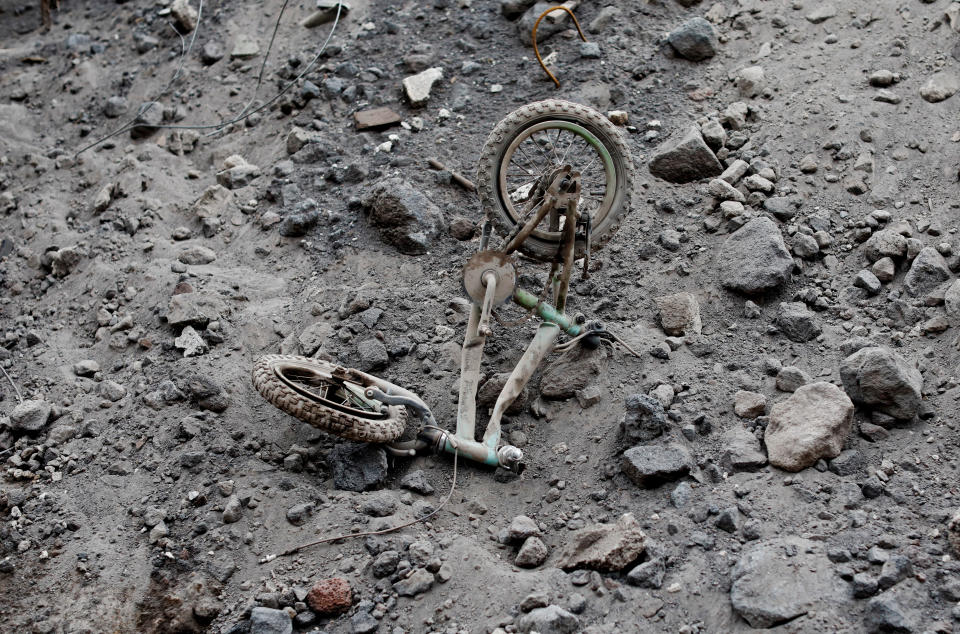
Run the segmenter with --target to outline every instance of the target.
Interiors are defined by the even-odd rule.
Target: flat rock
[[[201,293],[180,293],[171,297],[168,307],[167,322],[172,327],[177,328],[189,325],[202,328],[212,321],[218,320],[225,313],[225,306],[218,298]]]
[[[759,217],[749,222],[731,235],[722,245],[718,258],[719,277],[723,287],[746,294],[757,294],[777,288],[786,282],[793,268],[793,260],[784,243],[781,232],[773,221],[765,217]]]
[[[681,139],[668,141],[659,147],[654,153],[649,165],[650,172],[655,176],[674,183],[685,183],[720,175],[724,171],[722,166],[703,138],[701,132],[696,126],[692,126]]]
[[[813,610],[820,612],[828,604],[848,600],[849,590],[836,574],[826,556],[816,552],[815,542],[789,535],[759,542],[746,549],[733,570],[730,597],[733,609],[754,628],[768,628],[781,624]]]
[[[354,117],[356,128],[358,130],[374,129],[387,127],[401,123],[402,116],[387,107],[379,107],[355,112]]]
[[[636,561],[646,549],[646,537],[632,513],[623,514],[614,524],[597,524],[576,531],[566,538],[566,543],[560,555],[558,566],[564,570],[583,569],[591,569],[603,572],[612,572],[621,570]]]
[[[723,469],[730,473],[743,471],[750,472],[758,470],[767,464],[767,456],[762,450],[760,442],[755,435],[740,427],[728,431],[724,434],[722,446],[724,450],[720,459],[720,464]]]
[[[693,465],[693,460],[689,452],[684,446],[675,444],[663,445],[639,445],[625,451],[622,458],[621,467],[622,472],[635,484],[642,487],[650,488],[655,487],[664,482],[675,480],[689,473]]]
[[[201,265],[208,264],[216,260],[216,253],[211,249],[207,247],[199,245],[195,245],[180,252],[177,259],[182,263],[190,265]]]
[[[921,402],[923,378],[919,370],[890,349],[882,347],[867,347],[859,350],[848,357],[841,364],[840,375],[845,391],[855,403],[861,404],[900,420],[910,420],[915,417]]]
[[[439,67],[429,68],[417,74],[404,78],[402,82],[403,91],[407,99],[412,107],[422,107],[427,103],[431,95],[432,88],[436,82],[442,80],[443,76],[443,69]]]
[[[764,437],[770,464],[789,471],[799,471],[815,464],[818,460],[833,458],[839,455],[852,427],[854,406],[847,394],[831,383],[819,382],[800,387],[788,398],[773,405]]]
[[[291,634],[293,630],[293,626],[292,621],[288,613],[284,610],[275,609],[259,606],[252,609],[250,619],[250,634]]]

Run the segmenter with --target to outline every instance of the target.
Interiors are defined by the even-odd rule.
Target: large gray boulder
[[[713,25],[702,17],[695,17],[683,23],[668,35],[667,42],[679,56],[692,61],[700,61],[712,57],[717,53],[719,46],[719,41],[717,33]]]
[[[656,149],[649,164],[649,171],[655,176],[673,183],[685,183],[717,176],[722,173],[723,169],[716,156],[704,140],[700,131],[696,126],[692,126],[679,141],[669,140]]]
[[[815,464],[818,460],[833,458],[839,455],[852,426],[854,407],[848,395],[831,383],[819,382],[800,387],[788,398],[775,404],[771,409],[764,438],[767,448],[768,459],[771,465],[793,472],[799,471]]]
[[[413,255],[424,254],[434,238],[441,229],[443,218],[441,211],[429,198],[402,179],[395,177],[381,180],[373,187],[363,202],[369,213],[371,221],[378,229],[382,240],[406,254]]]
[[[769,628],[784,623],[813,610],[821,612],[836,604],[849,600],[850,591],[844,582],[835,574],[830,562],[824,554],[818,553],[814,542],[794,536],[787,536],[759,542],[745,551],[733,570],[730,597],[733,608],[753,628]]]
[[[919,370],[888,348],[880,347],[868,347],[859,350],[845,359],[840,366],[840,374],[844,389],[854,402],[879,411],[899,420],[910,420],[915,417],[922,398],[922,377]]]
[[[749,222],[731,235],[722,245],[718,258],[718,271],[721,283],[726,288],[746,294],[758,294],[777,288],[786,282],[794,265],[793,260],[785,245],[781,232],[772,219],[760,217]]]
[[[903,285],[906,292],[912,296],[919,296],[929,292],[950,278],[950,271],[945,259],[934,247],[924,247],[914,260],[904,279]]]

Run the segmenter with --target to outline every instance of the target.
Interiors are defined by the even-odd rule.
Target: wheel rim
[[[567,165],[581,174],[582,193],[578,209],[582,215],[589,214],[594,229],[603,223],[613,206],[616,193],[616,166],[610,153],[598,137],[578,123],[561,120],[549,120],[538,123],[523,130],[506,149],[498,173],[499,195],[507,212],[518,225],[527,220],[522,212],[534,202],[531,211],[540,205],[531,199],[538,179],[544,179],[556,168]],[[538,228],[532,235],[540,239],[557,242],[561,239],[561,232]],[[561,214],[560,225],[561,230],[565,219]]]
[[[273,371],[281,381],[296,392],[310,399],[326,406],[351,415],[368,419],[384,419],[388,417],[388,412],[381,402],[365,398],[363,386],[339,379],[329,373],[313,367],[291,363],[276,364]]]

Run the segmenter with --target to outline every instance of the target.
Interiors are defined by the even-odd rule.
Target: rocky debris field
[[[0,3],[0,497],[0,618],[4,631],[39,633],[541,632],[953,632],[960,622],[960,527],[957,442],[960,344],[960,194],[960,3],[952,0],[645,0],[626,3],[572,2],[589,42],[559,13],[539,25],[540,49],[562,86],[552,84],[534,59],[529,29],[549,3],[526,0],[351,1],[324,50],[338,2],[291,2],[270,41],[283,2],[63,0],[44,31],[38,2]],[[389,460],[381,446],[346,443],[272,408],[252,387],[249,374],[257,356],[280,352],[329,359],[383,376],[422,395],[444,426],[454,427],[460,347],[469,310],[460,285],[461,265],[478,246],[479,203],[454,174],[474,178],[482,142],[498,121],[521,105],[550,97],[586,103],[621,126],[637,168],[632,213],[571,294],[571,311],[601,319],[644,357],[604,347],[552,356],[504,420],[506,437],[525,452],[528,468],[520,477],[460,463],[456,489],[440,513],[402,530],[277,554],[319,538],[384,529],[431,514],[447,497],[453,472],[450,457]],[[496,331],[487,348],[479,402],[488,409],[534,329],[529,323]],[[521,259],[520,284],[538,292],[546,271]]]

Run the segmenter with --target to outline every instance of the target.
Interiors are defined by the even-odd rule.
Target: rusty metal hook
[[[563,5],[557,5],[546,10],[539,16],[534,25],[532,31],[532,40],[535,56],[543,69],[557,87],[560,87],[560,83],[553,74],[547,67],[543,61],[538,49],[536,37],[538,26],[542,19],[550,13],[559,10],[565,11],[572,19],[583,42],[588,42],[576,17],[570,9]]]

